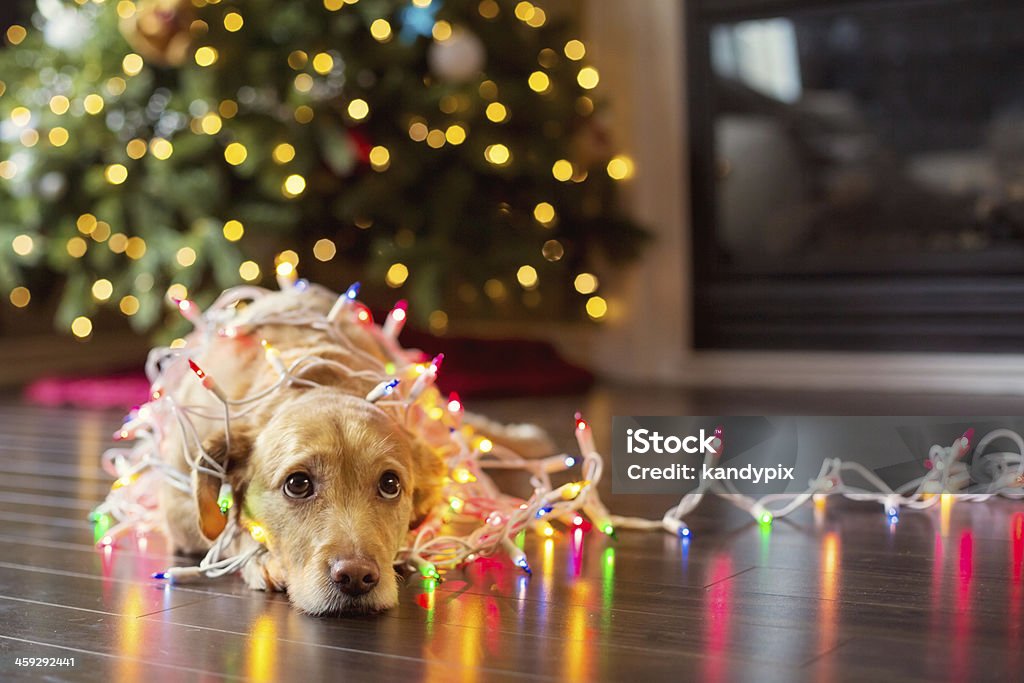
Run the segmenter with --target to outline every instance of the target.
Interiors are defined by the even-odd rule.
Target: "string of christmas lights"
[[[932,446],[924,475],[894,490],[862,464],[829,458],[804,493],[766,495],[758,500],[740,493],[730,481],[704,480],[658,520],[612,515],[596,491],[605,464],[595,445],[592,426],[578,413],[574,423],[579,452],[532,459],[496,443],[463,422],[464,406],[455,392],[444,399],[434,385],[443,362],[443,353],[426,362],[419,352],[405,350],[396,342],[407,312],[407,302],[399,301],[380,326],[374,322],[368,308],[358,301],[358,282],[339,295],[294,276],[294,270],[279,279],[281,293],[250,286],[229,289],[204,313],[190,300],[174,300],[178,309],[196,328],[191,342],[184,348],[156,348],[150,354],[145,368],[152,385],[150,401],[130,412],[114,440],[133,440],[132,446],[112,448],[103,455],[103,467],[116,478],[105,501],[92,512],[98,545],[109,546],[129,530],[144,533],[160,527],[156,490],[163,482],[190,493],[190,477],[161,460],[160,446],[173,430],[182,438],[189,468],[221,480],[218,503],[228,525],[197,567],[173,567],[153,577],[178,581],[204,576],[212,579],[234,573],[266,550],[267,532],[256,520],[242,520],[222,465],[205,452],[193,418],[222,420],[229,440],[232,420],[242,417],[287,386],[319,386],[304,376],[315,368],[328,366],[375,383],[364,398],[398,414],[405,427],[443,458],[447,466],[442,501],[413,533],[394,561],[431,579],[482,556],[503,553],[527,574],[532,571],[519,536],[528,530],[550,538],[556,533],[555,523],[571,530],[593,526],[613,539],[618,528],[646,530],[661,529],[687,540],[692,534],[684,519],[712,492],[750,514],[760,524],[769,525],[812,500],[822,503],[825,494],[840,494],[852,500],[881,503],[891,523],[898,522],[901,509],[924,510],[936,504],[940,494],[957,493],[962,500],[983,501],[995,495],[1024,499],[1024,438],[1006,428],[993,431],[978,441],[970,468],[963,461],[970,451],[973,429],[948,446]],[[258,337],[261,326],[288,325],[327,332],[339,346],[362,360],[359,371],[338,361],[307,354],[286,365],[275,347],[261,339],[266,361],[278,373],[275,383],[248,396],[232,400],[196,361],[216,338]],[[268,296],[329,296],[335,301],[326,316],[301,307],[256,318],[239,316],[238,305]],[[179,400],[181,379],[192,374],[223,407],[222,414]],[[372,335],[394,360],[383,361],[356,347],[340,328],[343,321],[355,322]],[[501,491],[489,473],[511,470],[527,473],[533,493],[525,500]],[[725,450],[725,436],[718,427],[704,463],[711,467]],[[240,554],[228,555],[237,537],[247,531],[259,545]],[[578,471],[580,477],[554,486],[551,475]],[[987,451],[996,441],[1012,441],[1017,451]],[[855,474],[871,488],[857,486],[844,480],[845,474]]]

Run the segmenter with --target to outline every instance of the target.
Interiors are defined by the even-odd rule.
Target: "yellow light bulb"
[[[48,137],[50,144],[54,147],[61,147],[67,143],[69,139],[69,132],[64,128],[59,126],[50,130]]]
[[[305,191],[306,185],[306,181],[304,177],[298,174],[292,174],[287,177],[284,182],[282,188],[283,193],[286,197],[291,198],[297,197]]]
[[[140,302],[138,298],[132,295],[126,295],[119,301],[119,308],[122,313],[127,316],[133,316],[140,310]]]
[[[248,260],[239,265],[239,276],[244,280],[249,282],[257,280],[260,275],[260,267],[254,262]]]
[[[511,153],[508,147],[503,144],[498,143],[486,147],[484,153],[485,159],[492,164],[498,166],[503,166],[509,163],[511,157]]]
[[[552,173],[555,178],[560,181],[565,182],[571,179],[574,171],[572,165],[568,160],[560,159],[553,164],[552,169]]]
[[[245,162],[248,154],[247,149],[243,144],[236,142],[231,143],[225,148],[224,155],[225,160],[230,164],[234,166],[238,166]]]
[[[549,226],[554,221],[556,214],[553,205],[548,202],[539,202],[534,208],[533,214],[535,219],[544,226]]]
[[[533,71],[528,79],[528,84],[531,89],[539,93],[544,93],[550,90],[550,79],[547,74],[541,71]]]
[[[465,128],[458,124],[454,124],[449,126],[445,133],[446,140],[449,144],[456,145],[460,145],[465,141],[467,136]]]
[[[144,65],[142,57],[134,53],[130,53],[123,58],[122,63],[122,68],[125,74],[130,77],[138,74],[142,69]]]
[[[335,243],[331,240],[326,238],[321,238],[315,244],[313,250],[314,257],[321,262],[326,262],[331,260],[335,257],[337,250]]]
[[[194,57],[195,63],[201,67],[207,67],[212,65],[217,62],[219,55],[218,51],[214,48],[210,46],[201,46],[196,51]]]
[[[386,274],[385,280],[387,285],[393,288],[401,287],[406,281],[409,275],[409,270],[403,263],[394,263],[389,268]]]
[[[244,26],[244,20],[242,15],[236,12],[230,12],[224,16],[223,24],[226,30],[230,32],[237,32]]]
[[[83,100],[83,107],[88,114],[94,115],[100,113],[103,109],[105,104],[103,98],[97,94],[88,94]]]
[[[564,53],[569,60],[577,61],[582,60],[586,53],[585,45],[580,40],[572,39],[567,42],[564,47]]]
[[[381,172],[387,169],[390,164],[390,152],[386,147],[378,145],[373,147],[369,153],[369,160],[373,169]]]
[[[606,170],[609,176],[615,180],[623,180],[631,178],[634,173],[634,165],[632,159],[624,155],[617,155],[608,162]]]
[[[29,255],[34,250],[34,241],[31,236],[25,234],[21,234],[12,239],[12,248],[15,253],[21,256]]]
[[[71,325],[71,330],[74,335],[79,338],[86,338],[92,333],[93,327],[92,321],[88,318],[84,316],[80,316],[75,318]]]
[[[94,298],[100,301],[105,301],[109,299],[113,292],[113,286],[109,279],[102,278],[95,281],[91,288],[91,292]]]
[[[347,108],[347,112],[350,118],[354,120],[362,120],[368,115],[370,110],[368,104],[364,99],[356,98],[350,102]]]
[[[295,148],[290,143],[280,143],[273,148],[272,157],[275,163],[282,165],[288,163],[294,159],[296,154]]]
[[[597,290],[599,282],[596,276],[590,273],[585,272],[577,275],[574,281],[574,288],[581,294],[590,294]]]
[[[244,234],[244,225],[238,220],[231,219],[226,222],[222,228],[222,232],[224,236],[228,241],[235,242],[241,239]]]
[[[61,115],[65,114],[68,110],[70,106],[70,102],[68,98],[62,95],[55,95],[50,99],[49,106],[51,110],[54,114]]]
[[[588,299],[586,306],[586,312],[592,319],[597,320],[604,318],[608,310],[607,302],[601,296],[595,296]]]
[[[153,156],[160,160],[167,160],[173,153],[173,144],[169,141],[163,138],[154,138],[150,143],[150,150]]]
[[[104,173],[107,182],[113,185],[119,185],[124,183],[128,176],[128,170],[123,164],[112,164],[107,166]]]
[[[370,28],[371,35],[379,42],[384,43],[390,41],[392,34],[392,29],[390,24],[387,20],[380,18],[372,21]]]
[[[31,293],[25,286],[18,286],[11,290],[9,297],[11,304],[18,308],[24,308],[31,302]]]
[[[577,76],[577,81],[580,86],[585,89],[593,89],[599,84],[599,73],[595,68],[587,66],[581,69]]]
[[[517,280],[523,288],[529,290],[536,287],[539,279],[536,269],[529,265],[524,265],[519,268],[517,272]]]
[[[495,123],[500,123],[506,120],[507,116],[507,109],[501,102],[492,102],[486,107],[485,114],[489,120]]]
[[[318,54],[312,59],[312,64],[314,71],[321,75],[327,75],[334,69],[334,59],[330,54],[323,52]]]

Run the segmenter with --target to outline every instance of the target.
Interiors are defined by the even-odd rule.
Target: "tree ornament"
[[[486,50],[481,40],[472,31],[455,26],[450,37],[443,41],[436,41],[430,46],[427,56],[431,71],[441,80],[454,83],[468,82],[482,71],[486,62]]]
[[[121,20],[119,24],[120,31],[131,47],[149,62],[162,66],[179,66],[184,63],[188,55],[191,39],[189,29],[192,22],[196,17],[192,3],[188,0],[143,0],[137,4],[136,12],[129,17]]]

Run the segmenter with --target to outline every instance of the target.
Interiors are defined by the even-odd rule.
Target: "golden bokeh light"
[[[99,113],[103,110],[105,103],[103,99],[100,95],[94,93],[86,96],[83,100],[83,107],[88,114],[95,115]]]
[[[501,102],[491,102],[487,107],[485,111],[486,116],[491,122],[498,123],[504,122],[507,118],[508,114],[507,109]]]
[[[368,103],[364,100],[360,98],[356,98],[350,102],[347,108],[347,112],[350,118],[357,121],[365,119],[368,115],[370,110]]]
[[[225,222],[223,226],[222,231],[224,238],[232,242],[237,242],[244,236],[244,226],[239,220],[232,219]]]
[[[369,160],[373,169],[379,172],[385,171],[390,165],[390,152],[386,147],[378,145],[373,147],[369,153]]]
[[[92,286],[91,289],[92,296],[99,301],[107,301],[113,293],[113,286],[109,279],[102,278],[95,281]]]
[[[75,236],[67,241],[66,248],[67,253],[73,258],[81,258],[86,253],[88,246],[87,242],[83,238]]]
[[[633,177],[635,171],[635,167],[631,158],[625,155],[617,155],[608,162],[606,169],[608,176],[615,180],[625,180]]]
[[[536,269],[529,265],[522,265],[517,272],[517,279],[519,283],[523,288],[528,290],[533,289],[538,285],[539,279]]]
[[[225,160],[230,164],[234,166],[242,165],[248,157],[248,150],[243,144],[236,142],[232,142],[225,148],[224,155]]]
[[[390,23],[386,20],[382,18],[378,18],[371,23],[370,30],[371,34],[378,42],[385,43],[391,40],[392,36],[392,29]]]
[[[88,317],[82,316],[77,316],[71,324],[71,330],[74,335],[79,338],[86,338],[92,333],[93,327],[92,321]]]
[[[549,91],[551,86],[550,79],[547,74],[541,71],[533,71],[528,78],[528,84],[531,89],[532,90],[539,93],[545,93]]]
[[[61,147],[67,143],[70,137],[67,129],[59,126],[50,130],[48,136],[48,140],[53,147]]]
[[[31,302],[31,293],[25,286],[17,286],[11,290],[9,297],[11,304],[18,308],[24,308]]]
[[[485,159],[490,163],[497,166],[503,166],[508,164],[511,159],[511,153],[508,147],[503,144],[498,143],[486,147],[484,153]]]
[[[396,288],[401,287],[406,281],[409,275],[408,267],[401,262],[390,265],[385,278],[386,283],[389,287]]]
[[[230,32],[238,32],[244,25],[244,18],[237,12],[231,11],[224,16],[223,23],[226,30]]]
[[[122,313],[127,316],[132,316],[139,312],[140,306],[140,302],[138,298],[132,295],[126,295],[120,299],[119,308]]]
[[[312,63],[314,71],[321,75],[327,75],[334,69],[334,60],[332,56],[324,51],[314,56]]]
[[[128,142],[126,146],[126,153],[128,157],[134,160],[137,160],[143,157],[146,153],[147,149],[147,145],[144,140],[136,138]]]
[[[588,299],[586,303],[586,311],[592,320],[601,320],[606,316],[608,309],[607,301],[599,296],[593,296]]]
[[[272,154],[272,158],[275,163],[282,165],[290,162],[295,158],[296,154],[294,146],[288,143],[280,143],[274,147]]]
[[[34,249],[34,241],[32,237],[26,234],[19,234],[12,239],[12,248],[15,253],[20,256],[28,256]]]
[[[57,115],[63,115],[70,109],[70,101],[65,95],[54,95],[49,102],[49,106],[52,112]]]
[[[550,226],[553,222],[556,216],[556,213],[553,205],[548,202],[540,202],[534,207],[533,214],[535,219],[544,226]]]
[[[147,250],[147,246],[145,241],[140,237],[134,236],[129,238],[126,244],[125,253],[128,257],[134,260],[139,260],[144,256]],[[185,298],[184,296],[179,298]]]
[[[568,160],[560,159],[553,164],[552,169],[552,173],[555,178],[556,179],[563,182],[569,181],[573,175],[573,166]]]
[[[588,66],[582,68],[577,75],[577,81],[580,86],[585,89],[594,89],[598,84],[600,79],[598,71],[593,67]]]
[[[448,143],[454,145],[460,145],[466,140],[467,134],[465,129],[461,125],[453,124],[445,131],[445,138]]]
[[[183,267],[189,267],[195,264],[197,257],[196,251],[192,248],[187,246],[179,249],[176,253],[176,260],[179,265]]]
[[[599,282],[596,276],[588,272],[584,272],[577,275],[574,281],[574,288],[581,294],[590,294],[596,291],[599,285]]]
[[[241,263],[239,267],[239,275],[244,281],[251,282],[257,280],[260,276],[260,268],[254,261],[248,260]]]
[[[122,69],[127,76],[131,77],[139,74],[144,66],[144,61],[140,55],[133,53],[129,53],[122,59]]]
[[[313,251],[314,257],[321,262],[325,262],[329,261],[335,257],[337,251],[335,243],[331,240],[327,238],[321,238],[314,244]]]
[[[121,164],[112,164],[107,166],[104,172],[104,175],[107,182],[113,185],[121,185],[127,180],[128,174],[127,168]]]
[[[201,46],[196,51],[194,57],[195,63],[201,67],[208,67],[216,63],[219,57],[218,51],[214,48],[210,46]]]
[[[567,58],[574,61],[579,61],[583,59],[586,54],[586,51],[584,43],[577,39],[571,39],[564,45],[563,52]]]
[[[496,1],[497,0],[482,0],[478,6],[478,12],[484,19],[492,20],[498,17],[500,13],[500,7]]]
[[[160,160],[165,160],[172,156],[174,149],[172,143],[166,139],[157,137],[150,141],[150,151],[154,157]]]
[[[6,38],[8,43],[13,46],[19,45],[27,36],[27,31],[22,25],[14,24],[7,29],[6,34]]]

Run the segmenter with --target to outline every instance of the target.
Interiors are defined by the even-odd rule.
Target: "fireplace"
[[[1024,6],[1008,0],[893,0],[870,2],[847,0],[691,0],[687,16],[694,273],[694,338],[697,348],[1007,352],[1024,350],[1024,69]]]

